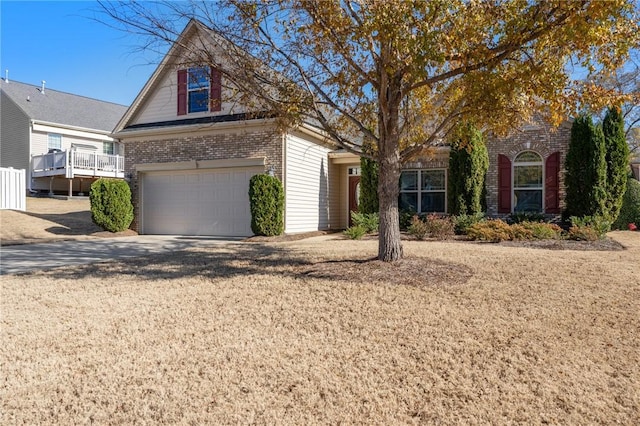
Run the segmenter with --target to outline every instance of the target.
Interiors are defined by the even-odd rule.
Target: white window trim
[[[402,193],[417,193],[417,206],[419,211],[421,208],[421,193],[444,193],[444,211],[442,212],[429,211],[427,212],[418,211],[419,214],[428,214],[433,213],[440,214],[444,214],[448,212],[448,198],[447,194],[448,186],[448,168],[432,168],[418,169],[412,168],[414,169],[402,169],[401,172],[407,172],[416,171],[418,172],[417,179],[417,190],[399,190],[399,195]],[[421,190],[422,176],[422,171],[444,171],[444,190]]]
[[[516,177],[515,172],[516,167],[525,166],[541,166],[542,171],[541,188],[540,186],[541,194],[541,211],[536,213],[544,213],[546,208],[545,203],[545,182],[546,178],[545,157],[536,151],[528,150],[518,152],[511,163],[511,198],[512,204],[511,209],[511,213],[515,213],[516,201],[515,190],[538,190],[538,188],[527,187],[523,188],[517,187],[516,189],[515,182]],[[531,152],[539,156],[541,160],[538,162],[516,162],[517,157],[521,154],[526,152]]]

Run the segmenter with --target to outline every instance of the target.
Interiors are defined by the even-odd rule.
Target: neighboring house
[[[31,192],[59,193],[71,195],[87,193],[92,182],[99,177],[124,178],[124,160],[122,146],[111,136],[111,132],[128,107],[45,88],[44,83],[40,86],[13,81],[1,80],[0,85],[1,102],[0,131],[0,166],[26,170],[26,188]]]
[[[215,36],[192,20],[158,67],[114,130],[114,134],[126,147],[125,169],[130,176],[135,212],[134,228],[141,234],[220,235],[251,236],[248,192],[249,180],[254,174],[270,172],[282,180],[285,191],[285,233],[295,233],[326,229],[341,229],[349,226],[349,211],[356,209],[359,190],[360,164],[358,156],[341,150],[317,128],[306,124],[281,132],[269,118],[253,118],[236,102],[228,101],[232,94],[224,85],[220,73],[197,65],[185,66],[189,61],[181,47],[190,43],[207,41],[215,49]],[[557,215],[563,206],[563,177],[560,171],[569,142],[569,127],[565,125],[553,132],[543,125],[532,124],[502,140],[491,140],[488,144],[491,165],[488,174],[488,214],[505,215],[515,211],[535,211]],[[419,159],[407,165],[400,182],[400,208],[424,212],[446,212],[448,149],[442,148],[431,158]]]

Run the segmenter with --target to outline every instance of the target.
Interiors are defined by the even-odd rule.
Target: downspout
[[[29,135],[28,145],[29,165],[28,182],[27,187],[28,191],[30,194],[33,192],[32,187],[32,179],[33,181],[32,172],[33,168],[32,153],[32,137],[34,121],[33,119],[30,120]]]

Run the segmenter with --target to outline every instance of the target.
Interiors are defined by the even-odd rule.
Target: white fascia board
[[[73,126],[62,125],[57,123],[54,123],[32,120],[32,127],[33,131],[36,131],[50,133],[56,133],[69,136],[73,136],[85,139],[89,139],[112,142],[116,140],[110,136],[110,132]]]
[[[128,143],[130,138],[132,142],[137,140],[144,139],[154,136],[165,136],[169,135],[176,136],[181,135],[192,136],[197,133],[210,133],[248,130],[274,126],[276,121],[273,119],[254,119],[252,120],[245,120],[215,123],[191,124],[151,128],[145,128],[130,130],[125,130],[114,133],[113,136],[119,138],[121,143]]]

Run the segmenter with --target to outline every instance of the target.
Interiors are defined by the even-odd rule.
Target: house
[[[0,151],[0,166],[26,170],[25,185],[30,192],[61,193],[70,195],[87,193],[94,179],[100,177],[124,178],[124,160],[122,146],[111,136],[111,132],[128,107],[46,88],[44,82],[39,86],[13,81],[7,79],[0,81],[1,108]]]
[[[141,234],[217,235],[251,235],[248,191],[249,179],[255,174],[268,172],[281,179],[285,190],[285,233],[294,233],[325,229],[343,229],[349,225],[350,211],[357,208],[361,162],[357,155],[343,151],[320,130],[308,124],[280,131],[273,119],[248,115],[239,102],[232,102],[233,94],[223,83],[220,73],[190,62],[182,47],[190,43],[208,41],[214,50],[216,38],[196,21],[191,21],[160,64],[115,128],[114,135],[126,148],[125,170],[130,176],[135,212],[133,227]],[[487,185],[489,215],[505,215],[515,211],[534,211],[557,215],[563,206],[563,179],[560,170],[568,146],[570,129],[566,124],[553,132],[545,124],[533,123],[508,137],[489,141],[490,166]],[[433,156],[407,164],[400,181],[400,207],[420,212],[447,212],[448,149],[442,148]]]

